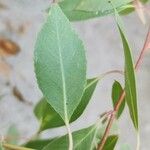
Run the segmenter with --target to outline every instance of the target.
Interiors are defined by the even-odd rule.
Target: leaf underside
[[[40,88],[47,100],[47,101],[61,117],[65,122],[70,119],[75,109],[78,105],[83,92],[86,81],[86,63],[85,52],[84,47],[82,42],[77,35],[74,30],[73,30],[69,21],[65,16],[57,4],[52,4],[48,17],[40,32],[39,32],[35,46],[34,60],[36,77]]]

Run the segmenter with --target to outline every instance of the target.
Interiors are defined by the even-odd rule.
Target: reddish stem
[[[125,91],[124,89],[114,109],[114,113],[112,113],[110,117],[106,128],[104,134],[100,143],[98,146],[97,150],[102,150],[104,146],[110,131],[112,125],[114,120],[116,117],[116,113],[119,109],[125,97]],[[135,66],[135,68],[136,72],[139,68],[139,66],[140,66],[144,56],[145,52],[149,47],[148,45],[150,44],[150,27],[144,44],[144,45],[138,58]]]
[[[147,34],[145,42],[142,50],[141,51],[140,55],[137,61],[135,66],[135,70],[138,70],[139,66],[140,66],[144,56],[145,52],[149,47],[150,41],[150,28],[149,26],[148,34]]]

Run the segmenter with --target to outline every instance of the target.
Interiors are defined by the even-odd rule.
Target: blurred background
[[[36,39],[36,35],[40,28],[46,16],[45,10],[50,6],[50,0],[0,0],[0,137],[4,138],[11,126],[15,126],[18,131],[21,143],[33,136],[38,128],[38,122],[33,113],[33,108],[42,96],[42,94],[38,88],[36,81],[34,72],[33,59],[34,44]],[[94,77],[110,70],[123,70],[124,64],[124,59],[122,46],[113,16],[108,16],[85,21],[73,23],[73,25],[84,42],[87,49],[88,70],[87,75],[89,77]],[[150,97],[150,51],[148,51],[142,65],[137,73],[138,100],[139,106],[140,123],[141,143],[141,150],[149,150],[150,144]],[[95,122],[101,113],[112,109],[111,94],[111,88],[115,79],[123,83],[123,78],[119,75],[110,75],[100,81],[90,103],[82,116],[75,122],[71,126],[72,130],[76,130],[90,125]],[[148,26],[150,22],[150,17],[146,14],[146,25],[143,25],[136,12],[123,17],[127,33],[132,50],[134,60],[136,60],[142,47],[148,30]],[[134,149],[136,142],[136,134],[132,125],[127,108],[119,122],[120,143],[126,144],[126,143],[131,145],[132,149]],[[66,133],[65,129],[63,127],[43,132],[43,137],[51,137]]]

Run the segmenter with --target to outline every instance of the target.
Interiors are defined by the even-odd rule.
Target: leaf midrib
[[[66,122],[68,119],[67,106],[66,105],[67,101],[66,88],[65,78],[64,71],[63,61],[62,57],[61,48],[60,39],[58,34],[59,34],[57,21],[57,17],[55,17],[56,32],[56,37],[58,46],[59,58],[60,63],[61,77],[62,81],[63,95],[63,103],[64,107],[63,105],[64,111],[64,116],[66,118],[64,118]]]

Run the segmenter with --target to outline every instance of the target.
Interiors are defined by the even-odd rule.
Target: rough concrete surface
[[[44,11],[49,5],[49,0],[1,0],[8,8],[8,9],[0,11],[0,36],[3,36],[11,38],[19,44],[21,48],[21,52],[16,56],[8,58],[7,60],[14,68],[13,74],[11,78],[11,83],[16,85],[20,90],[27,101],[31,101],[35,105],[36,103],[42,95],[37,86],[35,78],[33,63],[33,56],[34,44],[36,39],[36,35],[46,15]],[[88,77],[96,76],[110,70],[117,69],[122,70],[124,65],[123,51],[118,32],[113,17],[104,17],[100,18],[94,19],[88,21],[73,23],[74,26],[85,44],[87,49],[88,71],[87,73]],[[17,101],[16,98],[11,95],[10,89],[3,84],[6,82],[4,77],[2,77],[0,87],[2,94],[6,93],[7,94],[0,102],[0,135],[4,135],[8,128],[12,123],[16,124],[21,134],[21,136],[27,139],[33,135],[38,127],[38,123],[33,114],[32,109],[33,107]],[[140,121],[141,145],[141,150],[149,150],[150,144],[150,102],[150,89],[150,52],[147,52],[144,61],[137,74],[138,97]],[[86,127],[94,122],[104,111],[112,109],[111,100],[111,87],[114,80],[120,80],[123,84],[123,78],[119,75],[111,75],[100,81],[98,86],[91,101],[83,115],[75,122],[71,126],[73,130],[79,129],[83,127]],[[129,40],[133,50],[134,60],[136,60],[145,38],[148,27],[141,24],[140,20],[135,13],[131,14],[131,15],[124,17],[125,26]],[[127,111],[119,121],[120,133],[120,144],[125,143],[129,143],[134,150],[136,142],[136,133],[133,128]],[[19,34],[13,31],[8,31],[8,26],[5,25],[8,20],[15,29],[22,24],[26,24],[26,30],[24,34]],[[65,132],[64,128],[58,128],[43,133],[44,138],[47,136],[52,137],[55,135],[63,134]],[[16,72],[18,72],[23,75],[26,80],[23,80]]]

